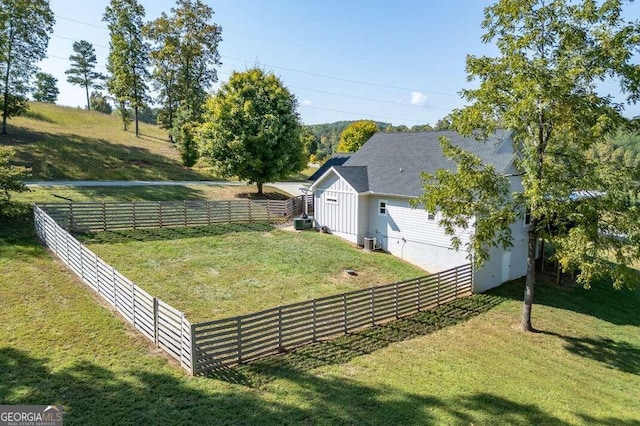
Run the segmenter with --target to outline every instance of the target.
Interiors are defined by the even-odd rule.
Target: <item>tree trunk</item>
[[[138,106],[135,106],[135,110],[134,108],[135,114],[135,133],[136,137],[139,137],[139,127],[138,110]]]
[[[263,195],[263,183],[259,182],[257,182],[258,194],[259,195]]]
[[[14,33],[12,25],[12,19],[10,19],[9,24],[10,29],[9,38],[9,47],[7,55],[4,88],[3,100],[4,100],[3,106],[2,119],[2,129],[1,134],[6,135],[8,130],[6,130],[8,114],[9,87],[9,79],[10,75],[12,54],[13,40]]]
[[[531,332],[536,330],[532,327],[531,320],[531,313],[534,299],[534,295],[536,274],[536,245],[538,237],[536,229],[538,220],[532,215],[530,225],[527,258],[527,272],[525,284],[524,298],[521,322],[520,327],[521,331],[527,331]]]
[[[90,103],[90,98],[88,85],[85,85],[86,96],[87,102],[87,110],[89,111],[91,110]]]

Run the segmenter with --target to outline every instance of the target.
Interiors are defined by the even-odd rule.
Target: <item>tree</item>
[[[23,167],[10,164],[10,158],[14,155],[14,151],[6,147],[0,147],[0,205],[10,200],[10,192],[22,192],[26,190],[24,183],[20,179],[27,171],[27,169]]]
[[[111,105],[108,101],[107,98],[97,91],[92,91],[90,98],[90,104],[94,111],[100,112],[106,114],[110,114],[114,111]]]
[[[356,152],[369,138],[379,130],[376,123],[370,120],[360,120],[352,123],[343,130],[340,137],[340,141],[337,147],[336,151],[342,153]]]
[[[153,67],[152,75],[161,110],[158,116],[158,121],[161,127],[167,129],[175,128],[175,132],[171,132],[172,137],[180,137],[183,133],[182,126],[187,123],[197,124],[201,122],[204,102],[207,98],[208,91],[217,80],[217,73],[215,67],[220,65],[220,56],[218,52],[218,46],[221,40],[221,28],[212,21],[213,11],[210,7],[199,0],[178,0],[175,7],[171,9],[171,15],[163,14],[144,28],[144,33],[154,43],[150,54]],[[178,108],[182,109],[180,119],[176,121]],[[175,141],[181,144],[181,139]]]
[[[103,80],[105,77],[100,73],[94,71],[97,61],[93,45],[89,41],[82,40],[73,43],[73,48],[74,54],[70,55],[69,58],[72,67],[64,72],[68,75],[67,82],[80,86],[85,88],[87,103],[87,110],[91,109],[90,89],[96,87],[96,80]]]
[[[263,183],[285,178],[303,169],[302,153],[303,149],[299,134],[300,130],[299,117],[296,111],[297,100],[273,73],[266,73],[259,69],[252,69],[242,73],[234,72],[227,83],[223,84],[215,96],[209,99],[205,105],[205,119],[199,130],[197,138],[203,154],[211,159],[221,174],[226,177],[236,176],[257,184],[259,195],[263,192]]]
[[[110,33],[110,49],[108,59],[107,68],[110,73],[107,84],[110,93],[115,96],[125,130],[127,129],[127,111],[129,107],[133,109],[135,122],[135,134],[139,138],[139,110],[144,107],[148,100],[146,80],[150,77],[147,68],[149,61],[149,47],[142,35],[143,20],[145,13],[143,6],[135,0],[112,0],[105,10],[103,21],[107,22]]]
[[[628,102],[636,102],[640,96],[640,69],[632,62],[639,49],[640,31],[637,23],[624,21],[621,1],[565,0],[501,0],[485,9],[483,42],[494,41],[500,53],[497,57],[466,57],[469,80],[478,80],[479,87],[461,92],[470,105],[453,113],[453,125],[460,133],[483,138],[499,127],[510,129],[513,133],[524,190],[520,196],[510,197],[507,177],[498,174],[472,154],[456,151],[445,141],[442,147],[457,162],[458,170],[425,176],[425,194],[419,199],[429,211],[439,206],[446,222],[462,223],[471,216],[483,221],[483,228],[470,238],[476,263],[481,264],[489,248],[509,241],[510,210],[530,213],[526,280],[521,325],[521,330],[532,331],[531,311],[534,300],[536,245],[540,237],[551,240],[563,270],[579,270],[578,281],[587,287],[595,280],[611,276],[616,287],[637,282],[637,275],[627,266],[640,256],[640,215],[637,207],[629,208],[627,193],[636,187],[631,170],[587,155],[589,150],[602,142],[624,122],[622,104],[613,102],[613,97],[601,93],[597,83],[606,79],[617,80]]]
[[[33,95],[34,100],[39,102],[50,103],[55,103],[57,99],[59,92],[57,85],[57,79],[50,74],[42,72],[37,72],[35,78],[36,76],[36,86]]]
[[[37,70],[36,64],[45,57],[50,35],[55,21],[47,0],[0,0],[0,82],[2,90],[2,96],[0,100],[2,108],[2,129],[1,134],[6,134],[6,124],[8,118],[21,114],[29,107],[26,98],[29,89],[29,81]]]

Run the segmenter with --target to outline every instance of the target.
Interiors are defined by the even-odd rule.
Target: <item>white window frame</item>
[[[378,215],[383,216],[387,216],[388,214],[388,204],[387,200],[378,200]]]

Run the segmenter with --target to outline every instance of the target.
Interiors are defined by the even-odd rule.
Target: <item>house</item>
[[[423,190],[420,173],[424,171],[432,173],[439,169],[455,170],[455,163],[444,157],[439,141],[440,136],[447,137],[453,144],[478,155],[484,162],[493,164],[497,170],[510,176],[512,193],[522,191],[521,181],[515,165],[515,156],[510,132],[498,131],[483,142],[461,136],[452,130],[438,132],[376,133],[355,153],[342,164],[329,167],[310,187],[314,194],[315,211],[314,215],[315,225],[356,244],[363,245],[366,239],[375,239],[376,247],[403,259],[432,273],[469,263],[468,253],[463,250],[455,251],[451,246],[451,239],[438,224],[439,213],[411,207],[410,200],[421,195]],[[526,274],[527,233],[528,229],[527,216],[523,214],[519,220],[511,225],[513,245],[510,249],[493,248],[488,262],[481,268],[474,268],[474,292],[481,292]],[[459,235],[464,245],[473,229],[471,225],[466,231],[461,230]]]

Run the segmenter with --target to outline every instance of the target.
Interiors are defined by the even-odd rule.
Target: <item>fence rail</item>
[[[34,206],[34,219],[36,232],[41,241],[53,251],[77,276],[116,310],[127,321],[138,331],[179,361],[184,368],[191,372],[191,325],[182,313],[169,305],[147,293],[87,248],[53,220],[40,206]]]
[[[285,200],[204,200],[172,201],[100,202],[39,204],[39,207],[65,229],[78,232],[110,231],[114,230],[213,225],[224,223],[268,222],[273,223],[286,221],[304,212],[305,196],[299,196]]]
[[[45,204],[33,206],[36,234],[66,265],[139,331],[174,358],[193,375],[250,361],[266,356],[435,307],[471,293],[472,267],[465,265],[436,274],[413,279],[281,306],[246,315],[193,324],[188,321],[184,314],[140,288],[73,237],[68,230],[92,231],[171,226],[189,226],[246,221],[260,222],[274,218],[289,218],[301,212],[307,201],[301,196],[273,206],[268,202],[245,201],[219,202],[208,201],[166,202]]]
[[[323,339],[342,334],[435,307],[471,293],[472,269],[470,265],[464,265],[440,273],[400,282],[373,287],[273,308],[246,315],[195,324],[191,325],[191,335],[193,340],[194,374],[201,374],[211,370],[228,367]]]

